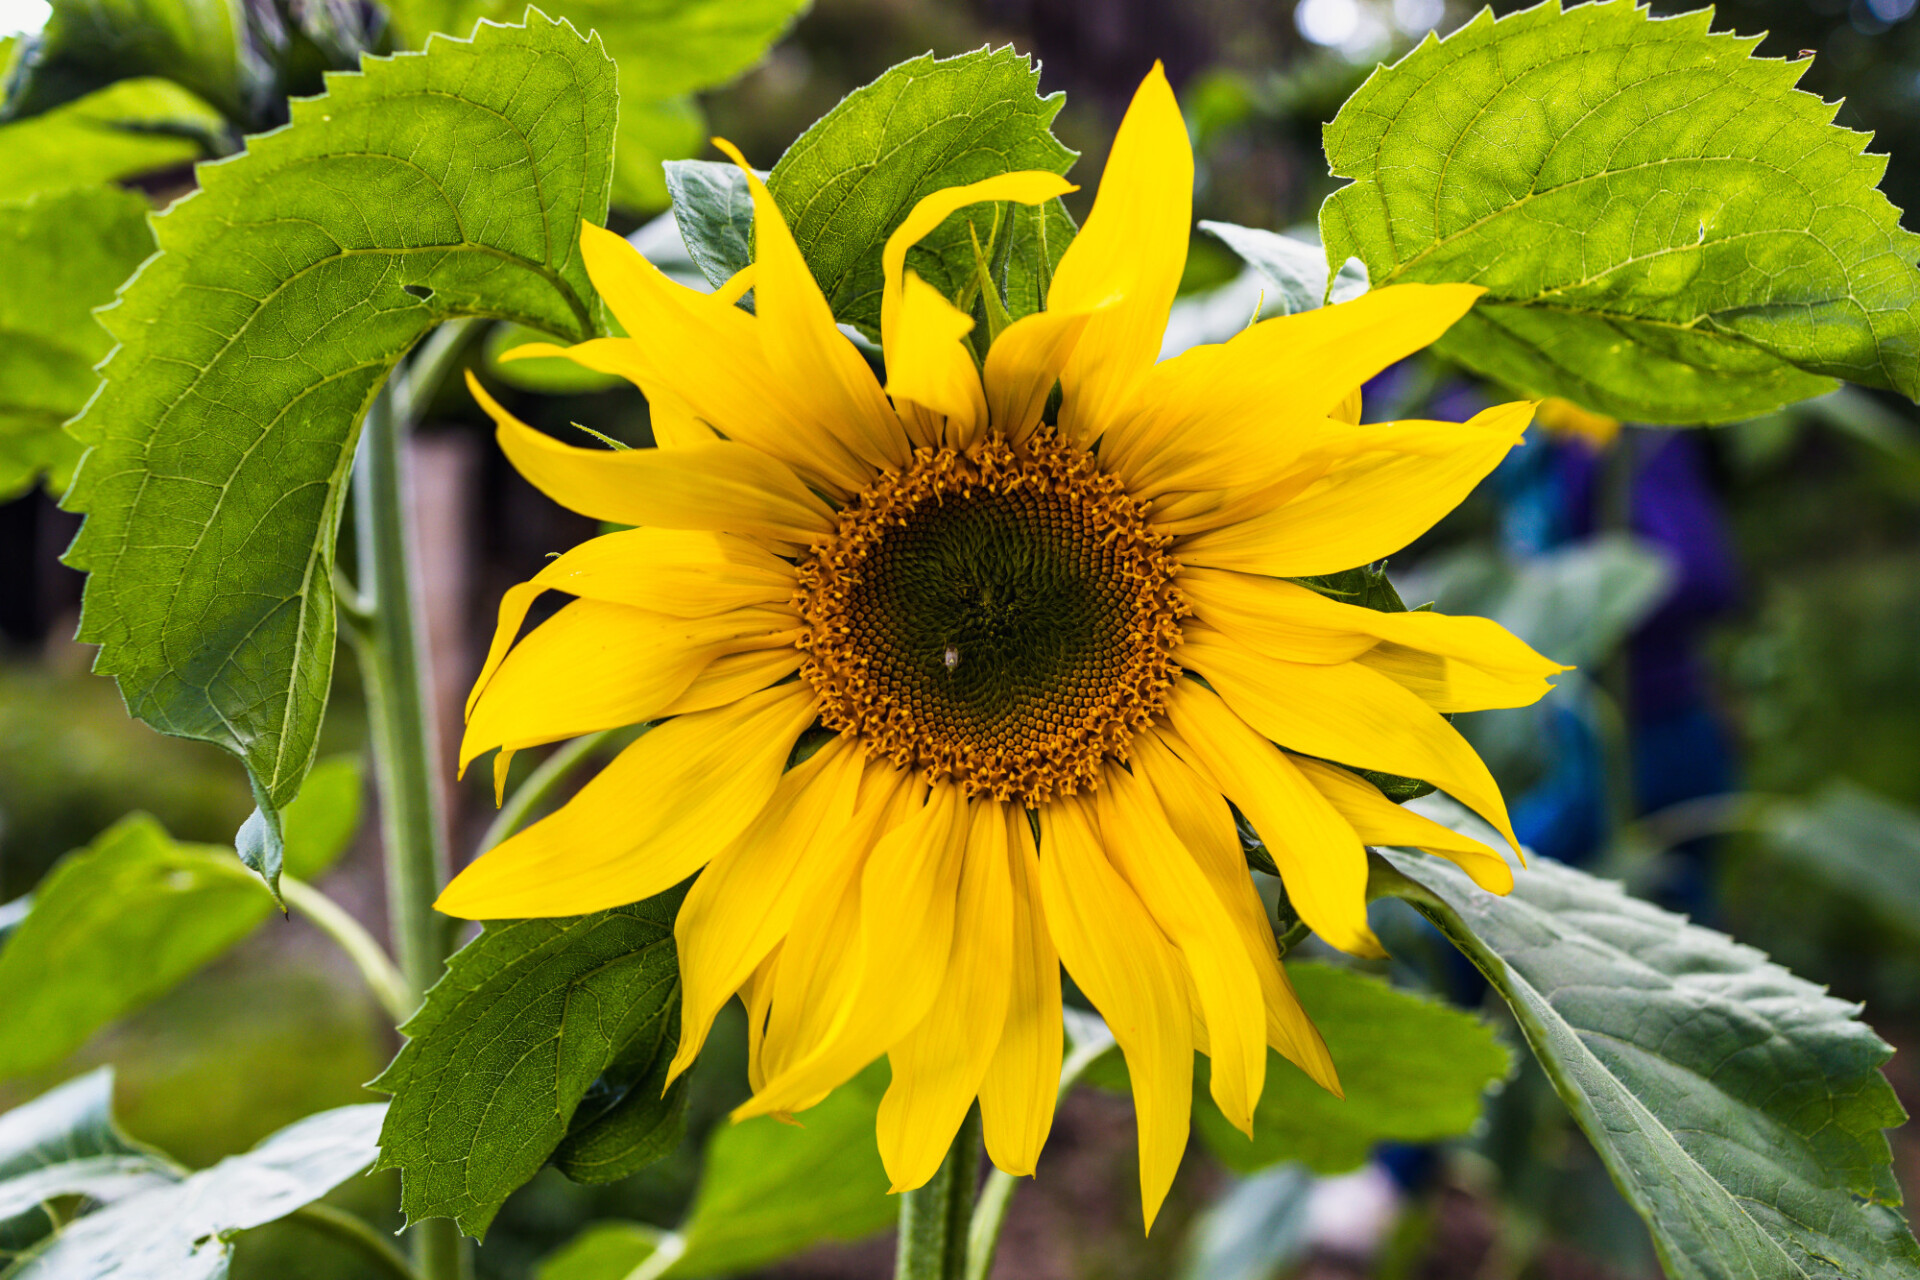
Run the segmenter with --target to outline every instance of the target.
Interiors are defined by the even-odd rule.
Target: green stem
[[[963,1280],[988,1280],[994,1263],[998,1242],[1017,1183],[1015,1176],[996,1168],[991,1170],[982,1188],[968,1228]],[[1073,1045],[1062,1066],[1056,1101],[1063,1102],[1085,1071],[1115,1043],[1103,1024],[1090,1015],[1070,1016],[1069,1025]]]
[[[364,679],[381,808],[389,921],[409,1007],[415,1007],[439,976],[453,940],[452,929],[431,907],[448,875],[447,843],[436,770],[439,748],[432,715],[418,594],[415,588],[403,462],[405,436],[412,423],[396,411],[418,402],[392,379],[369,409],[360,442],[354,479],[360,590],[370,614],[354,632]],[[453,1219],[427,1219],[410,1230],[419,1280],[461,1280],[469,1274],[469,1255]],[[406,384],[423,386],[417,373]]]
[[[294,877],[282,875],[280,883],[282,894],[289,907],[300,912],[343,951],[358,969],[367,985],[396,1024],[404,1022],[416,1007],[413,993],[404,977],[378,942],[341,906],[318,889]]]
[[[571,740],[553,751],[508,798],[481,838],[475,850],[476,854],[485,852],[506,839],[524,825],[533,811],[550,796],[576,767],[621,730],[605,730]]]
[[[981,1150],[981,1124],[977,1107],[970,1110],[939,1170],[925,1186],[901,1194],[895,1280],[962,1280],[968,1244],[968,1221],[973,1209]]]
[[[379,1273],[400,1280],[419,1280],[412,1266],[383,1236],[357,1216],[322,1202],[314,1202],[296,1209],[288,1216],[289,1220],[300,1223],[350,1245],[375,1264]]]

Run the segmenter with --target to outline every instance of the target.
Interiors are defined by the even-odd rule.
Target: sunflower
[[[1013,173],[927,195],[884,246],[884,388],[835,321],[772,197],[739,156],[753,195],[757,260],[711,296],[674,284],[617,236],[587,225],[581,247],[595,285],[631,337],[521,349],[627,377],[648,396],[657,448],[572,448],[513,419],[469,376],[512,464],[556,502],[626,528],[582,544],[509,593],[469,708],[461,765],[497,747],[496,777],[512,751],[618,725],[655,722],[555,813],[482,855],[446,889],[438,908],[467,919],[577,915],[645,899],[695,876],[675,925],[684,1001],[674,1074],[691,1064],[722,1005],[739,994],[750,1016],[752,1096],[738,1116],[801,1112],[884,1053],[893,1075],[878,1116],[878,1144],[896,1191],[929,1180],[977,1098],[989,1156],[1004,1171],[1031,1174],[1052,1121],[1062,1051],[1061,966],[1105,1018],[1126,1057],[1136,1103],[1144,1213],[1151,1223],[1187,1142],[1195,1050],[1210,1055],[1213,1100],[1248,1133],[1273,1049],[1331,1091],[1339,1088],[1325,1045],[1294,997],[1236,832],[1235,806],[1261,834],[1301,918],[1335,948],[1380,956],[1366,918],[1367,844],[1416,846],[1453,860],[1494,893],[1513,883],[1500,854],[1392,803],[1356,769],[1431,781],[1513,838],[1496,784],[1445,713],[1532,703],[1559,669],[1489,620],[1363,609],[1295,583],[1396,552],[1459,502],[1521,437],[1531,406],[1503,405],[1465,422],[1360,423],[1359,384],[1440,336],[1481,292],[1468,286],[1395,285],[1338,306],[1254,323],[1232,340],[1155,363],[1188,245],[1193,157],[1173,94],[1156,66],[1124,117],[1087,223],[1060,260],[1042,311],[976,336],[975,322],[904,265],[908,250],[958,209],[985,201],[1037,204],[1072,189],[1053,173]],[[532,599],[550,589],[577,597],[515,644]]]

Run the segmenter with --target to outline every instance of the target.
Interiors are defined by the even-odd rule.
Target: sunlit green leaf
[[[1436,350],[1528,394],[1561,394],[1594,411],[1637,421],[1682,423],[1738,419],[1830,389],[1834,377],[1920,395],[1920,238],[1899,228],[1897,212],[1876,188],[1887,160],[1863,153],[1869,137],[1831,125],[1836,106],[1793,88],[1806,64],[1751,58],[1758,37],[1708,33],[1711,9],[1659,20],[1625,0],[1583,5],[1561,13],[1557,0],[1497,21],[1486,11],[1442,41],[1431,37],[1394,67],[1377,71],[1342,109],[1324,135],[1332,172],[1355,181],[1329,198],[1320,217],[1330,263],[1359,255],[1377,287],[1408,281],[1478,283],[1489,293]]]
[[[365,1167],[373,1157],[383,1104],[347,1106],[309,1116],[266,1138],[255,1148],[174,1183],[152,1187],[84,1216],[31,1251],[7,1273],[7,1280],[76,1280],[80,1277],[112,1277],[116,1280],[218,1280],[226,1275],[235,1234],[275,1220],[317,1199]]]
[[[569,1133],[569,1122],[603,1072],[634,1085],[677,1043],[679,992],[672,928],[679,895],[671,894],[585,917],[492,923],[454,958],[418,1013],[402,1028],[409,1041],[373,1086],[395,1095],[381,1138],[380,1167],[402,1171],[402,1207],[411,1219],[453,1216],[467,1233],[481,1236],[508,1195],[537,1173]],[[647,1099],[633,1087],[634,1103],[582,1158],[622,1158],[612,1147],[636,1134],[647,1104],[663,1113],[679,1101],[660,1099],[657,1081]]]
[[[676,1277],[716,1276],[749,1271],[826,1240],[853,1240],[878,1232],[896,1220],[899,1210],[879,1156],[874,1135],[876,1111],[887,1082],[886,1067],[877,1062],[800,1116],[800,1128],[764,1116],[718,1128],[708,1144],[701,1184],[694,1204],[673,1245],[683,1251],[665,1275]]]
[[[426,54],[367,60],[365,72],[330,76],[328,96],[293,101],[290,127],[252,139],[245,155],[199,168],[200,189],[154,221],[162,251],[102,317],[122,345],[104,368],[105,385],[74,429],[91,447],[69,500],[88,517],[69,561],[89,571],[81,637],[102,647],[95,669],[117,676],[131,712],[166,733],[214,742],[241,757],[268,817],[294,797],[313,757],[336,646],[331,577],[335,537],[359,420],[390,366],[437,322],[468,314],[512,319],[575,341],[592,335],[593,295],[576,246],[581,220],[603,221],[615,111],[612,66],[595,44],[535,13],[528,28],[482,27],[474,43],[438,39]],[[259,859],[272,883],[272,841]]]
[[[555,17],[570,21],[578,30],[597,32],[619,65],[621,96],[643,101],[658,101],[722,84],[754,66],[806,6],[809,0],[561,0],[549,6]],[[389,7],[408,42],[417,48],[433,32],[466,38],[480,18],[501,22],[519,22],[526,0],[397,0]]]
[[[101,835],[92,845],[63,857],[36,889],[30,911],[0,949],[0,1079],[57,1063],[102,1026],[167,991],[256,928],[273,908],[258,882],[223,848],[177,843],[149,816],[133,815]]]
[[[1624,894],[1619,886],[1541,858],[1519,875],[1512,895],[1497,898],[1478,889],[1454,866],[1426,856],[1388,852],[1383,885],[1408,898],[1477,965],[1510,1005],[1528,1043],[1630,1203],[1646,1221],[1667,1273],[1676,1280],[1788,1277],[1845,1280],[1920,1276],[1920,1252],[1901,1214],[1885,1130],[1906,1118],[1879,1068],[1893,1051],[1856,1017],[1858,1010],[1773,964],[1760,952]]]
[[[1064,95],[1039,96],[1037,67],[1008,46],[940,60],[928,55],[899,64],[852,94],[807,130],[775,164],[768,184],[837,318],[878,340],[882,247],[920,198],[936,190],[1022,169],[1065,173],[1076,156],[1054,138],[1049,128]],[[988,251],[1010,311],[1016,318],[1039,308],[1055,265],[1073,236],[1073,224],[1057,200],[1010,216],[1006,204],[979,205],[958,211],[909,253],[909,266],[951,297],[975,274],[974,235]]]
[[[97,186],[195,160],[217,149],[225,127],[224,118],[193,94],[167,79],[148,78],[121,81],[41,115],[0,125],[0,199],[15,201],[45,191]]]
[[[0,119],[17,119],[39,114],[123,79],[161,76],[182,85],[235,120],[250,120],[267,88],[267,69],[254,52],[247,37],[245,9],[237,0],[54,0],[52,15],[38,37],[26,43],[14,71]]]
[[[135,194],[104,187],[40,196],[17,205],[0,204],[0,499],[26,488],[45,470],[53,471],[55,487],[63,487],[80,452],[80,444],[61,430],[61,424],[84,407],[98,383],[93,369],[114,344],[91,310],[111,302],[118,287],[153,250],[145,200]]]

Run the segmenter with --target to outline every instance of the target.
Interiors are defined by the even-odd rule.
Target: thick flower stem
[[[973,1108],[964,1121],[938,1173],[924,1187],[901,1194],[895,1280],[961,1280],[965,1269],[969,1220],[972,1215],[981,1156],[981,1125],[978,1110]]]
[[[403,470],[403,443],[410,424],[397,413],[392,382],[368,412],[355,462],[355,508],[360,588],[368,613],[356,633],[365,688],[382,818],[388,911],[393,943],[412,1008],[439,977],[453,938],[446,921],[431,908],[448,874],[447,841],[436,776],[438,746],[430,705],[418,599],[414,584]],[[461,1280],[469,1274],[469,1253],[452,1219],[429,1219],[410,1230],[416,1269],[422,1280]]]

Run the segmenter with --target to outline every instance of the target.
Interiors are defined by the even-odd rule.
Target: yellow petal
[[[1267,1043],[1328,1090],[1340,1096],[1341,1089],[1324,1041],[1302,1008],[1281,965],[1273,929],[1248,870],[1231,811],[1217,789],[1172,752],[1156,733],[1148,732],[1135,739],[1133,765],[1135,773],[1153,789],[1175,830],[1228,912],[1237,935],[1260,980]]]
[[[1267,1057],[1263,998],[1258,974],[1223,903],[1170,823],[1152,792],[1134,775],[1116,767],[1095,794],[1095,806],[1108,855],[1184,959],[1207,1031],[1213,1097],[1230,1123],[1251,1137],[1254,1106],[1264,1086]]]
[[[831,846],[851,820],[865,755],[855,740],[836,735],[809,759],[782,777],[770,801],[746,830],[705,868],[688,893],[674,924],[682,988],[680,1045],[670,1068],[669,1081],[688,1067],[704,1043],[716,1013],[748,980],[790,929],[799,902],[809,895],[819,875],[838,861]]]
[[[793,646],[783,645],[776,648],[725,654],[715,658],[704,667],[678,698],[662,710],[661,715],[680,715],[724,706],[768,687],[800,669],[805,655]]]
[[[914,272],[908,271],[903,284],[887,361],[887,390],[897,404],[909,401],[947,419],[945,436],[928,442],[965,449],[986,419],[987,409],[978,372],[963,341],[975,323]]]
[[[1005,1025],[1013,960],[1013,894],[1008,862],[1006,805],[989,800],[970,804],[950,960],[942,986],[925,1018],[901,1041],[888,1050],[893,1079],[879,1107],[877,1129],[880,1151],[895,1193],[920,1187],[937,1172],[985,1077]]]
[[[1384,612],[1330,598],[1292,582],[1222,570],[1188,569],[1179,580],[1182,593],[1202,621],[1258,653],[1295,662],[1324,663],[1357,659],[1411,689],[1433,708],[1444,713],[1532,704],[1550,689],[1547,677],[1571,669],[1546,659],[1506,629],[1487,619],[1421,612]]]
[[[547,564],[531,581],[509,588],[502,598],[497,627],[484,665],[467,700],[466,713],[471,716],[473,706],[519,632],[534,598],[547,589],[685,618],[705,617],[739,608],[782,605],[794,594],[793,568],[747,539],[701,532],[634,528],[588,540]]]
[[[574,600],[513,647],[473,704],[460,750],[460,768],[496,745],[516,749],[655,718],[683,694],[700,670],[723,652],[792,645],[796,621],[784,611],[736,610],[708,618],[678,618],[596,600]]]
[[[1041,807],[1040,882],[1048,926],[1067,971],[1103,1016],[1124,1054],[1131,1078],[1137,1120],[1143,1214],[1149,1230],[1177,1170],[1189,1133],[1193,1067],[1192,1022],[1181,961],[1129,884],[1110,863],[1082,802],[1068,798]]]
[[[963,340],[974,321],[904,266],[908,251],[959,209],[976,203],[1006,201],[1035,205],[1076,189],[1056,174],[1043,171],[1021,171],[936,191],[920,199],[883,247],[882,344],[888,376],[887,390],[897,403],[908,400],[948,419],[949,440],[928,440],[964,449],[985,422],[986,406],[980,390],[980,375]]]
[[[1335,625],[1335,619],[1316,610],[1314,602],[1326,599],[1318,593],[1294,583],[1230,571],[1183,567],[1177,584],[1196,617],[1257,652],[1298,662],[1323,663],[1350,661],[1376,645],[1378,637],[1349,625]]]
[[[756,448],[786,462],[811,482],[844,497],[864,486],[882,459],[864,455],[842,427],[837,399],[819,393],[824,381],[819,370],[800,380],[771,359],[764,305],[760,318],[739,309],[727,295],[709,295],[673,282],[618,236],[589,224],[581,230],[582,256],[597,289],[631,336],[622,375],[635,379],[656,406],[684,407],[687,417],[708,424],[730,440]]]
[[[718,439],[711,429],[697,420],[684,400],[667,389],[645,363],[640,345],[629,338],[605,338],[565,347],[543,342],[522,344],[500,355],[502,363],[520,359],[565,358],[595,371],[625,378],[648,393],[650,425],[657,446],[671,448]]]
[[[990,1157],[1001,1170],[1017,1176],[1031,1176],[1050,1130],[1056,1105],[1063,1054],[1063,1029],[1059,961],[1042,911],[1038,861],[1026,811],[1016,805],[1004,805],[1001,813],[1007,828],[1011,897],[1012,942],[1009,999],[1003,1030],[979,1092],[985,1144]]]
[[[776,687],[723,708],[671,719],[634,741],[558,811],[509,838],[474,861],[452,881],[434,905],[444,913],[468,920],[580,915],[652,897],[693,874],[746,827],[770,799],[797,737],[817,716],[818,704],[809,686],[796,684]]]
[[[1155,361],[1184,266],[1191,229],[1193,158],[1185,124],[1161,66],[1157,62],[1137,91],[1114,140],[1091,213],[1059,264],[1048,293],[1047,310],[1096,311],[1062,372],[1061,428],[1069,438],[1092,442],[1113,418],[1139,379]],[[1101,310],[1102,303],[1117,292],[1122,301]]]
[[[990,346],[984,364],[983,378],[990,419],[995,430],[1017,445],[1027,440],[1041,421],[1047,400],[1095,311],[1044,310],[1024,317],[1009,325]]]
[[[737,163],[746,177],[754,202],[755,277],[754,288],[762,349],[773,375],[809,398],[819,421],[833,426],[860,457],[880,466],[898,468],[910,454],[907,437],[865,359],[838,329],[831,310],[771,194],[737,149],[721,138],[713,143]]]
[[[1289,501],[1249,518],[1192,534],[1175,544],[1182,564],[1238,570],[1278,577],[1295,577],[1337,572],[1386,557],[1422,534],[1466,497],[1520,439],[1531,411],[1530,404],[1516,403],[1487,410],[1453,430],[1457,444],[1445,453],[1369,452],[1332,466]]]
[[[767,1081],[766,1086],[733,1113],[737,1119],[782,1110],[799,1111],[842,1083],[901,1040],[928,1014],[946,976],[953,942],[956,904],[967,831],[965,803],[953,783],[938,783],[922,809],[882,837],[867,860],[860,879],[855,981],[818,1044]]]
[[[1368,924],[1366,914],[1367,862],[1364,848],[1351,827],[1278,748],[1247,725],[1220,697],[1189,680],[1175,681],[1167,712],[1182,754],[1215,781],[1225,795],[1244,812],[1267,845],[1299,916],[1327,943],[1352,954],[1373,957],[1385,955]]]
[[[1513,872],[1504,858],[1487,845],[1443,826],[1387,798],[1367,780],[1347,770],[1316,760],[1295,756],[1294,763],[1348,821],[1366,845],[1418,848],[1448,859],[1461,866],[1480,887],[1503,896],[1513,888]]]
[[[798,903],[792,928],[781,948],[782,962],[770,1003],[762,1061],[764,1069],[754,1088],[758,1093],[769,1080],[814,1051],[839,1023],[860,976],[858,937],[861,873],[879,840],[924,806],[925,785],[886,761],[870,761],[862,778],[853,820],[836,848],[838,856],[820,874]]]
[[[750,1087],[757,1090],[763,1085],[765,1078],[764,1045],[772,996],[783,945],[777,943],[774,948],[755,970],[740,992],[748,1023],[748,1075]]]
[[[1181,662],[1203,675],[1242,719],[1289,751],[1430,782],[1478,813],[1517,848],[1503,800],[1486,766],[1457,730],[1412,693],[1380,673],[1356,662],[1319,665],[1298,664],[1260,656],[1199,623],[1186,626]]]
[[[1007,201],[1030,205],[1039,204],[1078,189],[1057,174],[1045,171],[1016,171],[968,184],[940,189],[920,199],[883,246],[882,347],[889,369],[895,361],[893,346],[900,323],[906,255],[910,249],[959,209],[977,203]]]
[[[553,500],[593,518],[622,524],[741,533],[778,546],[803,548],[832,532],[832,511],[779,460],[741,443],[720,440],[676,449],[605,450],[570,447],[516,420],[499,405],[469,372],[467,385],[497,426],[500,446],[518,471]]]

